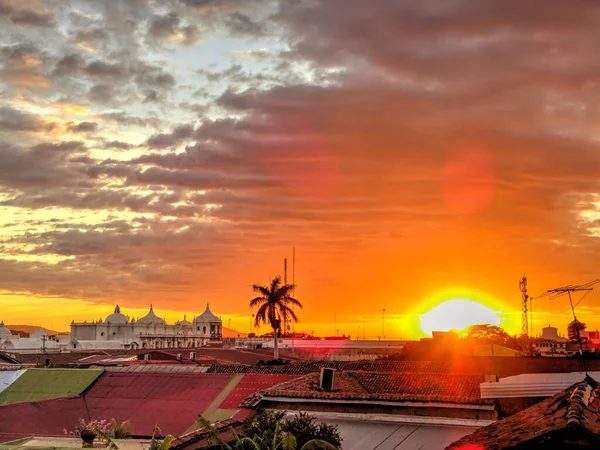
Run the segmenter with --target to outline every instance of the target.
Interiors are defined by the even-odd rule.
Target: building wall
[[[172,348],[197,347],[221,340],[222,327],[220,323],[208,322],[198,322],[184,327],[180,325],[132,323],[122,324],[115,324],[108,322],[99,321],[90,323],[71,323],[71,347],[76,346],[78,341],[90,341],[100,343],[104,341],[120,341],[124,347],[153,348]]]
[[[276,409],[288,411],[322,411],[341,413],[380,414],[390,414],[408,416],[433,417],[442,417],[468,419],[483,420],[496,420],[498,415],[496,410],[478,410],[468,409],[467,405],[463,407],[450,408],[436,407],[434,402],[431,407],[389,406],[367,404],[363,405],[351,404],[338,404],[331,402],[316,402],[312,403],[307,398],[306,402],[277,402],[262,400],[260,406],[265,409]]]

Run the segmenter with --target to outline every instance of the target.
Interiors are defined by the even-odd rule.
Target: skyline
[[[331,336],[337,329],[354,337],[364,317],[375,338],[384,307],[388,337],[421,337],[420,316],[448,300],[470,300],[500,313],[500,324],[512,334],[519,333],[521,317],[519,278],[526,273],[532,297],[561,285],[584,283],[600,277],[596,259],[600,248],[600,151],[597,131],[600,91],[595,43],[600,37],[599,10],[581,1],[574,7],[561,0],[507,2],[499,0],[396,1],[370,6],[362,0],[162,0],[0,0],[0,321],[66,330],[70,321],[103,318],[119,304],[138,318],[153,304],[170,322],[201,312],[206,302],[239,332],[248,332],[251,286],[283,274],[283,261],[296,247],[296,295],[304,305],[296,330]],[[533,304],[534,331],[550,323],[563,331],[572,319],[565,300],[542,300]],[[578,318],[596,329],[600,298],[594,290],[577,309]]]

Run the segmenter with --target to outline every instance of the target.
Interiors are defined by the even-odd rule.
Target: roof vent
[[[182,361],[183,359],[183,355],[182,353],[178,353],[177,356],[177,361]]]
[[[189,359],[193,361],[197,360],[196,359],[196,352],[190,352],[190,354]]]
[[[485,375],[484,380],[486,382],[494,383],[499,381],[499,377],[496,375]]]
[[[144,360],[146,361],[150,361],[151,359],[151,354],[145,354],[144,356]]]
[[[324,390],[331,391],[334,389],[334,382],[336,369],[322,367],[320,377],[319,387]]]

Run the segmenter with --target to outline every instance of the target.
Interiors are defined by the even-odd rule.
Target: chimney
[[[499,377],[496,375],[486,375],[485,374],[484,381],[490,383],[494,383],[499,381]]]
[[[322,390],[330,391],[334,390],[334,384],[335,374],[336,370],[332,368],[327,368],[323,367],[321,370],[319,386]]]

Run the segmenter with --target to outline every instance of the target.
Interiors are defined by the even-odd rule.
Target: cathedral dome
[[[8,339],[12,337],[12,333],[11,332],[8,328],[5,327],[4,322],[0,322],[0,339]]]
[[[163,319],[159,317],[154,313],[152,305],[150,305],[150,309],[147,315],[137,320],[136,324],[151,324],[155,325],[157,324],[161,325],[165,325],[166,321]]]
[[[221,322],[221,319],[213,314],[210,310],[209,308],[209,304],[207,304],[206,309],[202,314],[194,319],[194,322]]]
[[[121,314],[119,305],[116,305],[114,312],[114,313],[110,314],[106,319],[105,322],[112,324],[127,324],[128,321],[126,316],[122,314]]]

